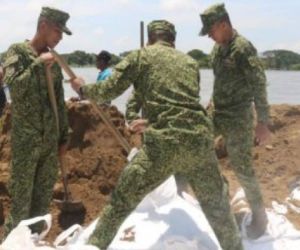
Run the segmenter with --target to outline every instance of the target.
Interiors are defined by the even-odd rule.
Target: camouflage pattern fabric
[[[133,83],[136,93],[144,99],[143,110],[150,124],[144,134],[144,144],[142,149],[124,170],[112,195],[110,203],[103,209],[101,219],[88,242],[105,250],[114,237],[119,227],[124,220],[143,198],[146,194],[152,190],[173,174],[180,174],[186,177],[190,183],[197,197],[201,202],[202,207],[224,250],[239,250],[243,249],[236,223],[230,211],[227,185],[220,173],[214,151],[211,119],[207,117],[203,108],[199,103],[199,72],[197,63],[190,57],[172,48],[170,44],[165,42],[158,42],[139,51],[134,51],[117,65],[112,76],[100,84],[86,85],[81,88],[84,96],[95,101],[104,102],[113,99],[121,94]]]
[[[50,7],[43,7],[39,18],[45,18],[49,21],[58,26],[62,31],[68,35],[72,35],[72,33],[69,28],[66,27],[66,23],[70,16],[69,14],[63,11]]]
[[[227,148],[230,161],[234,170],[244,189],[252,211],[263,206],[262,196],[252,165],[252,156],[251,152],[254,140],[253,129],[253,111],[252,104],[254,101],[258,122],[268,123],[269,109],[267,100],[266,87],[266,79],[262,65],[257,56],[256,50],[250,42],[235,32],[233,39],[227,47],[215,46],[212,53],[212,61],[215,78],[214,84],[213,97],[215,108],[214,114],[215,136],[223,135]]]
[[[134,120],[141,118],[140,111],[142,112],[143,101],[142,97],[137,94],[139,93],[135,93],[137,92],[133,90],[131,95],[128,100],[126,104],[126,108],[125,117],[128,123],[130,123]]]
[[[11,138],[12,148],[12,159],[11,170],[10,191],[12,202],[10,214],[6,222],[6,234],[22,220],[47,213],[52,196],[52,192],[53,186],[57,178],[58,166],[58,146],[66,143],[68,134],[68,124],[63,92],[62,81],[63,78],[60,67],[55,63],[52,67],[52,71],[55,93],[57,98],[60,126],[60,132],[57,131],[55,117],[49,100],[45,72],[45,67],[31,47],[28,42],[16,44],[11,46],[8,51],[4,62],[5,76],[4,81],[9,85],[12,102],[12,134]]]
[[[269,107],[267,100],[266,85],[266,78],[262,64],[257,55],[256,50],[251,43],[235,31],[234,37],[228,46],[222,47],[219,45],[215,45],[211,55],[214,75],[215,77],[213,95],[213,100],[217,113],[226,117],[231,116],[236,117],[240,110],[243,113],[244,108],[250,107],[251,103],[254,101],[259,123],[260,122],[268,123]]]
[[[172,34],[175,38],[176,34],[175,26],[171,23],[165,20],[156,20],[149,23],[149,25],[147,27],[148,34],[153,33],[163,33],[167,32],[171,34]]]
[[[202,36],[207,35],[211,28],[215,23],[219,21],[223,18],[228,15],[227,10],[226,12],[225,5],[223,4],[215,4],[210,7],[201,14],[200,15],[200,16],[203,26],[199,34],[200,35]]]

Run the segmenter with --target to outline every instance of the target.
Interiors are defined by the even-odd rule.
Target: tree
[[[209,56],[202,51],[197,49],[192,49],[194,50],[189,51],[187,54],[192,57],[192,58],[198,62],[200,68],[209,68],[210,66],[210,61]]]

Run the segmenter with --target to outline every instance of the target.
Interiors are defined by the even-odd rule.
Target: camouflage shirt
[[[63,77],[59,66],[55,63],[51,68],[58,110],[60,125],[59,123],[60,130],[58,135],[57,131],[55,117],[51,104],[49,100],[48,93],[45,67],[36,53],[27,41],[26,42],[12,45],[8,50],[6,54],[4,63],[5,75],[4,81],[8,84],[12,101],[12,122],[14,138],[18,139],[18,143],[24,143],[38,145],[53,145],[53,143],[61,144],[67,142],[68,125],[67,114],[65,106],[62,82]]]
[[[137,51],[132,52],[115,67],[112,76],[100,84],[85,85],[81,88],[84,96],[95,101],[103,102],[114,99],[121,94],[133,83],[135,94],[139,96],[143,111],[144,117],[148,119],[151,127],[155,129],[179,129],[192,130],[200,124],[209,123],[208,119],[204,114],[203,108],[199,103],[199,71],[198,64],[190,57],[181,52],[174,49],[167,42],[157,42],[157,43]]]
[[[249,41],[235,32],[233,39],[228,46],[224,47],[216,44],[211,55],[214,74],[215,77],[213,95],[213,99],[216,111],[216,114],[226,113],[233,116],[244,109],[242,108],[249,107],[254,100],[257,113],[258,121],[263,122],[268,122],[269,109],[267,100],[266,85],[266,79],[263,67],[257,55],[256,49],[254,47]]]
[[[133,90],[131,95],[127,102],[125,116],[128,123],[133,122],[131,121],[135,120],[145,116],[139,114],[142,113],[143,107],[142,98]]]

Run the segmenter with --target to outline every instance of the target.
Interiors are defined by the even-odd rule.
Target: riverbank
[[[122,170],[127,163],[126,153],[102,122],[97,110],[93,109],[90,104],[84,103],[68,103],[69,119],[72,130],[70,146],[64,161],[65,166],[67,167],[71,193],[74,200],[82,200],[86,209],[86,214],[77,214],[75,220],[79,220],[85,225],[89,224],[99,213],[108,200],[111,193]],[[300,181],[300,105],[273,105],[271,110],[272,124],[272,137],[266,146],[255,147],[253,154],[255,167],[262,189],[267,206],[271,207],[272,200],[282,203],[289,194],[294,182]],[[11,158],[10,139],[10,112],[8,108],[6,115],[2,118],[3,126],[0,136],[0,199],[4,207],[4,213],[6,216],[10,205],[10,199],[8,194],[9,164]],[[123,115],[114,107],[105,108],[106,113],[121,133],[132,144],[139,144],[139,138],[132,136],[126,128]],[[52,240],[70,221],[61,221],[60,211],[55,203],[51,204],[51,213],[54,218],[54,224],[49,236]],[[220,160],[223,171],[230,183],[230,194],[233,195],[239,187],[226,157]],[[53,199],[63,199],[63,189],[60,179],[55,185]],[[288,217],[295,226],[300,230],[300,215],[289,211]]]

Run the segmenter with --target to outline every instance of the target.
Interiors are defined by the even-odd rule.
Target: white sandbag
[[[54,242],[55,249],[60,250],[99,250],[97,247],[86,244],[90,236],[95,229],[98,219],[92,223],[85,229],[84,229],[79,225],[74,225],[60,234],[56,239]]]
[[[116,236],[107,250],[166,250],[170,249],[175,250],[221,250],[218,242],[198,202],[188,194],[184,193],[184,199],[177,195],[176,185],[173,176],[155,190],[146,196],[134,211],[129,216],[120,227]],[[266,234],[256,240],[251,240],[246,237],[246,226],[251,222],[251,215],[248,208],[246,215],[243,220],[242,227],[244,250],[300,250],[300,231],[297,231],[289,221],[282,215],[278,214],[273,210],[267,210],[269,222]],[[91,250],[98,249],[85,244],[95,228],[97,221],[94,221],[91,225],[82,231],[65,245],[61,250]],[[244,192],[240,190],[232,201],[232,205],[246,204]],[[280,207],[277,209],[280,213],[284,213],[284,208]],[[130,242],[130,237],[124,236],[133,236]],[[278,205],[273,203],[275,207]]]
[[[290,196],[286,199],[286,203],[289,208],[290,209],[295,212],[300,214],[300,206],[296,205],[300,203],[300,187],[298,186],[291,192]],[[295,205],[295,200],[297,202]]]
[[[51,220],[52,218],[50,214],[47,215],[38,217],[31,219],[21,221],[16,228],[11,231],[11,232],[0,246],[0,250],[37,250],[35,249],[44,250],[55,249],[50,247],[46,246],[46,243],[42,241],[49,231],[51,227]],[[29,226],[42,221],[46,222],[46,228],[40,235],[36,234],[32,234]]]
[[[280,204],[276,201],[272,201],[272,207],[274,211],[278,214],[280,214],[284,215],[288,213],[288,209],[287,205],[284,204]]]
[[[136,211],[141,212],[146,211],[150,211],[155,209],[166,204],[167,204],[173,200],[177,197],[177,188],[175,179],[173,175],[172,176],[168,178],[168,179],[155,189],[147,195],[145,197],[136,208]]]
[[[156,189],[145,197],[143,200],[121,226],[116,236],[108,249],[111,250],[138,250],[175,249],[220,250],[220,246],[201,209],[198,202],[187,194],[184,194],[190,199],[189,203],[177,195],[177,190],[174,177],[172,176]],[[134,237],[134,241],[124,241],[125,232],[130,228]]]
[[[247,214],[244,219],[242,226],[243,242],[245,250],[281,250],[300,250],[300,231],[297,231],[291,223],[287,220],[285,216],[277,214],[271,210],[267,210],[268,219],[269,223],[268,224],[266,233],[261,237],[255,240],[248,239],[246,236],[246,226],[250,224],[251,218],[251,214]]]
[[[81,226],[77,224],[76,224],[74,225],[73,225],[69,228],[58,235],[53,244],[59,250],[62,245],[64,248],[64,245],[73,243],[77,241],[79,235],[83,230]]]

